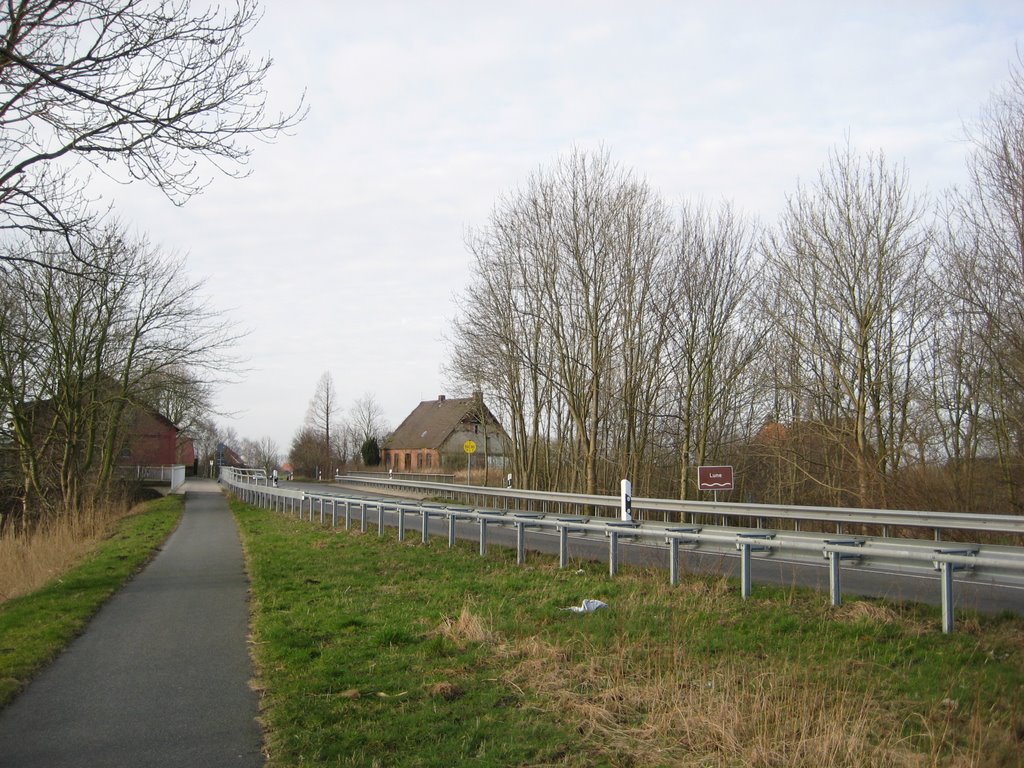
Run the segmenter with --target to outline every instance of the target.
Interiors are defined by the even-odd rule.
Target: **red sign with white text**
[[[733,466],[700,466],[698,469],[698,487],[700,491],[722,491],[733,490]]]

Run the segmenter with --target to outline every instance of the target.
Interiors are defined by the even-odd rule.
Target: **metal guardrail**
[[[633,516],[639,520],[670,522],[669,517],[674,516],[681,522],[695,523],[700,519],[718,518],[722,525],[753,521],[753,527],[764,527],[768,521],[790,521],[799,532],[802,523],[826,523],[834,526],[836,535],[843,535],[846,528],[855,525],[880,527],[882,538],[889,538],[893,528],[932,530],[935,541],[942,541],[942,531],[970,531],[1021,536],[1024,543],[1024,516],[894,510],[708,502],[632,497]],[[504,509],[521,509],[524,501],[546,513],[572,514],[591,509],[608,510],[608,516],[618,516],[620,497],[497,488],[370,477],[365,475],[338,475],[336,481],[394,491],[404,490],[443,496],[477,506],[491,505]]]
[[[311,493],[295,489],[269,487],[224,467],[221,480],[247,503],[312,520],[318,515],[321,524],[353,526],[357,512],[360,530],[366,532],[371,515],[376,514],[377,535],[383,535],[386,512],[396,514],[399,540],[405,539],[408,516],[419,517],[422,542],[428,543],[430,518],[447,520],[449,547],[454,546],[456,524],[463,521],[477,524],[480,555],[486,555],[488,528],[496,525],[516,528],[517,563],[525,562],[527,531],[542,531],[559,536],[559,567],[568,566],[570,534],[600,536],[608,540],[609,575],[616,576],[620,541],[625,538],[668,549],[670,583],[679,584],[680,547],[739,554],[741,561],[741,592],[744,600],[751,595],[751,557],[756,554],[769,557],[780,553],[803,563],[828,564],[831,603],[838,606],[842,602],[842,569],[882,567],[901,573],[938,572],[941,595],[943,633],[954,631],[954,573],[978,582],[1024,587],[1024,547],[958,544],[941,548],[928,540],[861,536],[838,538],[829,534],[705,525],[684,525],[653,521],[624,522],[607,516],[571,514],[565,509],[528,510],[441,504],[399,499],[371,499],[343,493]],[[601,497],[517,491],[518,499],[534,497],[553,505],[552,496],[570,496],[560,504],[611,507],[610,497]],[[473,488],[485,499],[510,495],[495,489]],[[714,514],[722,513],[721,504],[712,504]]]

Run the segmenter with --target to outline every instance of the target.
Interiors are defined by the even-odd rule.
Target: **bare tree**
[[[6,291],[10,301],[0,315],[0,409],[9,415],[20,480],[23,518],[29,521],[44,508],[74,512],[90,494],[105,495],[120,457],[125,429],[135,409],[151,403],[156,389],[186,370],[200,401],[205,395],[204,382],[213,382],[231,362],[226,353],[235,338],[217,314],[201,307],[196,287],[182,277],[180,261],[162,255],[143,240],[130,240],[118,226],[110,225],[101,238],[77,245],[99,269],[88,277],[71,268],[79,259],[64,247],[63,239],[42,233],[34,237],[34,252],[46,256],[43,263],[28,262],[7,274]]]
[[[575,151],[557,161],[552,170],[535,173],[524,187],[499,202],[487,227],[471,236],[469,246],[477,261],[474,279],[462,304],[467,313],[457,325],[452,369],[473,389],[488,389],[499,408],[508,409],[516,473],[531,484],[544,463],[549,485],[563,483],[592,493],[622,471],[635,466],[648,438],[638,411],[647,396],[640,391],[650,354],[656,354],[658,324],[651,317],[653,265],[658,260],[668,229],[663,207],[646,185],[613,163],[607,153]],[[622,439],[612,438],[612,420],[623,426]],[[604,462],[613,442],[620,457]]]
[[[371,438],[381,439],[388,430],[383,408],[371,393],[366,393],[361,397],[356,399],[349,411],[349,423],[359,444]]]
[[[800,187],[789,200],[778,229],[765,242],[770,269],[765,310],[787,343],[800,352],[799,397],[802,417],[813,421],[852,465],[854,488],[838,482],[860,506],[885,501],[885,479],[903,464],[909,432],[909,417],[928,326],[928,234],[922,224],[923,205],[910,194],[905,171],[892,168],[881,154],[859,158],[849,147],[832,152],[814,188]]]
[[[339,402],[330,371],[325,371],[319,379],[307,410],[305,424],[317,435],[322,447],[319,469],[320,473],[332,476],[337,462],[344,461],[345,449],[345,426],[338,422]]]
[[[944,264],[945,286],[960,303],[973,347],[985,351],[986,388],[977,394],[986,419],[981,426],[999,460],[1003,481],[1012,508],[1018,511],[1023,503],[1017,489],[1024,470],[1024,402],[1019,385],[1024,378],[1024,56],[1019,52],[1011,65],[1009,82],[991,96],[977,121],[966,128],[973,149],[969,159],[969,185],[956,194],[949,229],[951,234]]]
[[[280,451],[275,441],[267,435],[257,440],[242,440],[241,449],[247,464],[254,468],[263,469],[269,476],[278,465],[280,458]]]
[[[295,433],[289,449],[289,460],[292,464],[297,474],[314,479],[322,472],[324,465],[324,445],[322,435],[309,426],[304,426]]]
[[[550,350],[545,341],[537,298],[527,277],[529,255],[515,200],[506,199],[499,202],[488,228],[472,233],[466,243],[476,262],[450,344],[449,373],[455,381],[454,389],[488,390],[492,407],[506,426],[511,442],[511,469],[518,485],[527,488],[541,487],[552,478],[544,459],[553,431],[543,426],[546,415],[556,406],[550,374]]]
[[[84,0],[80,2],[23,1],[6,3],[0,21],[0,228],[12,235],[39,229],[69,233],[87,221],[77,166],[83,164],[120,179],[148,181],[179,204],[201,190],[214,170],[240,175],[251,153],[250,139],[271,140],[301,120],[303,106],[288,114],[267,115],[264,87],[271,61],[251,58],[243,44],[261,16],[256,2],[240,0],[231,8],[192,3],[187,0]],[[4,260],[53,265],[25,248],[7,248]]]
[[[680,498],[696,498],[697,491],[694,467],[723,459],[721,451],[737,434],[736,421],[749,411],[753,391],[746,376],[762,349],[765,336],[764,323],[756,315],[753,299],[753,287],[760,274],[755,258],[754,239],[757,233],[752,223],[739,216],[730,205],[723,205],[716,213],[700,206],[684,206],[678,223],[669,272],[671,290],[665,301],[664,327],[670,329],[662,364],[668,376],[665,407],[671,419],[679,462]]]

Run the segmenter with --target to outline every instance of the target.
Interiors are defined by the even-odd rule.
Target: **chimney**
[[[445,401],[446,397],[445,395],[441,394],[439,394],[437,399],[438,403],[441,403]]]

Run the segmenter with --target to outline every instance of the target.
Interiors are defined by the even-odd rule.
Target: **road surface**
[[[256,720],[259,699],[250,686],[252,672],[248,650],[248,582],[236,526],[218,485],[211,481],[188,481],[184,517],[157,557],[102,608],[81,635],[0,714],[0,766],[7,768],[55,768],[93,766],[107,768],[226,768],[263,766],[262,735]]]

